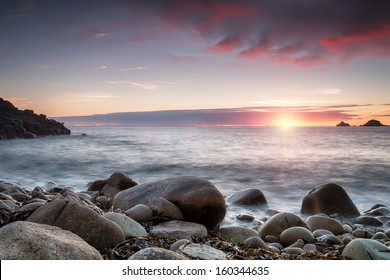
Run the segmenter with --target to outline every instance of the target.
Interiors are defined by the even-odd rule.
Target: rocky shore
[[[212,183],[201,178],[188,176],[171,178],[140,185],[123,173],[114,173],[109,178],[88,184],[85,191],[59,186],[52,182],[43,187],[37,187],[30,191],[8,182],[0,182],[0,259],[88,259],[92,260],[113,259],[121,260],[160,259],[180,260],[195,259],[210,260],[243,259],[273,260],[278,259],[324,259],[335,260],[342,259],[371,260],[390,259],[390,205],[375,205],[361,214],[342,186],[330,183],[316,187],[303,198],[300,213],[291,213],[268,209],[267,201],[260,189],[245,189],[225,198]],[[224,225],[224,219],[230,207],[238,207],[243,210],[236,218],[243,226]],[[256,209],[263,209],[261,217]]]
[[[40,136],[59,135],[67,135],[72,132],[62,124],[54,120],[47,118],[44,114],[37,115],[31,110],[20,110],[12,105],[9,101],[4,100],[0,97],[0,140],[4,139],[27,138],[35,138]]]

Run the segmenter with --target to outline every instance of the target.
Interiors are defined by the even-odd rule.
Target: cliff
[[[62,124],[54,120],[47,118],[44,114],[37,115],[31,110],[20,110],[11,103],[0,98],[0,139],[29,138],[33,138],[41,136],[58,135],[68,135],[72,132]]]

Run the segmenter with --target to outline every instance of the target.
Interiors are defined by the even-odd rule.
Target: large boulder
[[[177,206],[181,211],[186,221],[203,224],[208,228],[213,229],[217,227],[222,221],[226,213],[226,206],[225,201],[222,195],[214,185],[208,181],[197,177],[185,176],[181,177],[176,177],[149,183],[138,185],[118,193],[114,198],[113,204],[114,209],[119,208],[125,211],[138,204],[145,204],[150,200],[157,197],[163,197]]]
[[[356,260],[390,260],[390,249],[383,244],[375,240],[367,239],[355,239],[348,243],[343,252],[341,256]]]
[[[68,231],[53,226],[45,225],[23,221],[18,221],[0,228],[0,237],[0,259],[27,260],[101,260],[102,257],[97,250],[88,244],[78,236]]]
[[[74,200],[66,199],[62,196],[58,196],[58,198],[51,202],[38,208],[27,220],[28,221],[43,224],[53,225],[72,232],[83,238],[88,243],[97,249],[100,250],[111,248],[125,240],[125,236],[120,226],[104,217],[88,207],[78,203],[76,197]]]
[[[226,198],[226,202],[233,205],[248,206],[267,206],[267,202],[265,197],[263,193],[258,189],[245,189],[234,193]]]
[[[359,211],[346,192],[342,187],[336,184],[332,183],[321,185],[316,187],[312,190],[304,197],[301,208],[301,213],[304,214],[312,215],[320,213],[324,213],[328,215],[331,215],[336,213],[341,216],[348,217],[356,217],[360,215]]]
[[[132,187],[137,185],[137,182],[136,182],[130,178],[125,174],[120,172],[114,172],[108,179],[104,180],[100,180],[93,182],[88,185],[88,191],[99,191],[100,196],[105,196],[109,198],[113,198],[116,194],[124,190]]]

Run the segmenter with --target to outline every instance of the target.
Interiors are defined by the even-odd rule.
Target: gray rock
[[[114,209],[119,208],[125,211],[138,204],[144,204],[151,199],[157,197],[163,197],[177,206],[181,211],[186,221],[202,224],[211,229],[216,228],[222,221],[226,212],[226,204],[223,196],[213,184],[206,180],[196,177],[185,176],[181,177],[176,177],[149,183],[143,184],[130,188],[119,193],[114,198]]]
[[[367,239],[355,239],[350,242],[345,248],[342,254],[342,256],[355,260],[390,260],[390,249],[383,244],[375,240]]]
[[[250,237],[243,242],[247,248],[258,248],[269,249],[269,247],[260,237],[256,236],[251,236],[253,237]]]
[[[139,251],[132,255],[128,260],[187,260],[189,259],[182,255],[172,251],[166,249],[154,247],[149,247],[151,248],[146,248]]]
[[[185,239],[181,239],[179,240],[178,240],[172,244],[171,245],[169,249],[172,251],[176,252],[180,247],[187,245],[193,242],[189,241],[191,240]]]
[[[15,203],[10,200],[0,200],[0,209],[3,209],[9,211],[15,211],[19,208],[18,207]]]
[[[316,229],[318,230],[314,230],[313,233],[314,238],[317,238],[324,235],[329,234],[333,234],[333,233],[327,230],[323,229]]]
[[[340,216],[349,217],[356,217],[360,215],[360,214],[357,208],[343,188],[336,184],[331,183],[322,185],[316,187],[312,190],[304,197],[301,208],[301,213],[304,214],[313,215],[319,213],[324,213],[330,215],[336,213]]]
[[[390,229],[388,229],[384,232],[389,239],[390,237]]]
[[[372,208],[369,210],[364,212],[365,215],[376,216],[390,216],[390,209],[387,207],[383,206],[379,206],[379,207]]]
[[[137,185],[137,183],[126,175],[126,174],[119,172],[115,172],[106,180],[99,180],[89,184],[88,189],[88,191],[99,191],[99,192],[101,196],[105,196],[109,198],[113,198],[116,194],[122,191],[133,187]]]
[[[301,239],[299,239],[290,245],[285,248],[290,247],[295,247],[300,248],[304,249],[303,248],[305,244],[303,240]]]
[[[268,243],[272,243],[279,242],[279,238],[276,236],[272,235],[268,235],[264,237],[263,240]]]
[[[357,238],[372,238],[373,235],[369,232],[363,228],[357,228],[359,229],[355,229],[352,233],[353,236]]]
[[[317,238],[317,242],[320,243],[324,244],[322,245],[329,247],[327,246],[339,245],[343,245],[343,241],[339,238],[336,236],[332,234],[327,234],[322,236],[321,236]]]
[[[318,251],[316,245],[312,244],[305,244],[303,248],[304,251],[306,252],[310,252],[315,254],[319,252]]]
[[[34,211],[40,207],[46,204],[48,202],[44,201],[46,202],[36,202],[30,203],[25,205],[18,209],[20,210],[17,211],[23,212],[27,212]]]
[[[352,227],[351,226],[347,224],[343,224],[343,229],[344,227],[345,232],[352,233],[353,231]]]
[[[138,223],[134,220],[124,215],[124,214],[112,212],[107,212],[109,213],[104,214],[104,217],[112,221],[120,226],[125,235],[125,237],[143,237],[148,236],[148,234],[144,228]]]
[[[372,238],[372,239],[379,240],[388,240],[389,238],[385,233],[381,232],[376,232],[378,233],[375,233],[373,237]]]
[[[298,216],[294,214],[290,213],[279,213],[273,216],[263,224],[259,230],[259,233],[262,239],[269,235],[279,236],[282,232],[288,228],[296,226],[300,226],[308,229],[308,227],[304,221]]]
[[[267,206],[267,202],[262,192],[258,189],[245,189],[237,192],[227,197],[226,200],[227,203],[235,205],[248,206]]]
[[[342,234],[346,232],[345,231],[343,225],[337,220],[332,218],[315,215],[316,216],[311,216],[307,218],[306,222],[312,232],[318,229],[324,229],[329,231],[336,235]]]
[[[153,198],[146,203],[146,205],[150,207],[154,212],[157,216],[164,217],[177,220],[184,220],[184,217],[180,209],[175,205],[173,203],[162,197],[155,197],[157,198]]]
[[[366,225],[375,226],[377,227],[382,226],[382,223],[378,218],[370,216],[360,216],[356,218],[355,223]]]
[[[307,229],[303,227],[292,227],[283,231],[280,236],[280,241],[282,245],[287,246],[288,246],[300,239],[304,241],[306,243],[312,243],[316,240],[315,239],[312,233]]]
[[[142,204],[138,204],[124,212],[127,213],[125,214],[136,221],[145,221],[151,219],[153,216],[153,211],[149,206]]]
[[[191,223],[192,222],[178,221],[177,220],[161,223],[152,227],[149,232],[152,235],[164,237],[169,237],[181,239],[187,239],[191,240],[192,238],[201,237],[207,236],[207,230],[205,226],[201,224]]]
[[[294,247],[287,247],[282,250],[282,252],[284,252],[290,255],[299,255],[304,253],[304,250],[302,248]]]
[[[27,260],[102,260],[101,256],[97,250],[88,244],[78,236],[69,231],[63,230],[57,227],[22,221],[12,223],[0,228],[0,255],[0,259]]]
[[[221,237],[229,242],[239,243],[243,242],[250,237],[251,237],[255,236],[260,237],[258,233],[254,230],[249,228],[236,226],[230,226],[232,227],[227,227],[221,228],[215,232]]]
[[[30,195],[23,189],[18,186],[18,185],[6,182],[4,182],[0,181],[0,192],[3,194],[10,196],[15,200],[19,202],[24,202],[30,199]]]
[[[189,244],[189,245],[182,247],[179,248],[178,252],[179,252],[185,256],[190,259],[205,260],[226,260],[226,254],[222,251],[203,244]]]
[[[236,219],[242,221],[248,222],[252,222],[255,218],[256,217],[251,214],[240,214],[236,216]]]
[[[110,198],[106,196],[98,196],[95,200],[96,206],[97,204],[100,208],[105,210],[110,208],[112,205],[112,198]]]

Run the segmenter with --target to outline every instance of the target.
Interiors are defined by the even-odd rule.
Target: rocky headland
[[[281,212],[268,208],[267,201],[260,189],[247,189],[239,191],[225,198],[212,183],[201,178],[188,176],[170,178],[149,183],[139,184],[123,173],[114,173],[109,178],[89,183],[84,191],[58,186],[52,182],[44,187],[37,187],[30,191],[8,182],[0,182],[0,259],[119,259],[141,260],[149,259],[179,260],[194,259],[213,260],[236,259],[301,259],[354,259],[363,260],[390,259],[390,205],[375,205],[361,214],[342,186],[333,183],[317,186],[303,197],[300,213]],[[229,208],[242,209],[242,213],[236,216],[239,226],[224,223]]]
[[[373,119],[368,121],[364,124],[359,126],[376,126],[374,127],[379,126],[385,126],[387,125],[383,125],[380,121]],[[344,127],[348,127],[352,126],[350,124],[343,121],[340,122],[340,123],[335,126]]]
[[[20,110],[17,108],[10,102],[0,98],[0,139],[31,138],[35,138],[40,136],[59,135],[68,135],[72,132],[62,124],[52,119],[48,119],[45,115],[41,114],[40,115],[36,114],[31,110]]]

